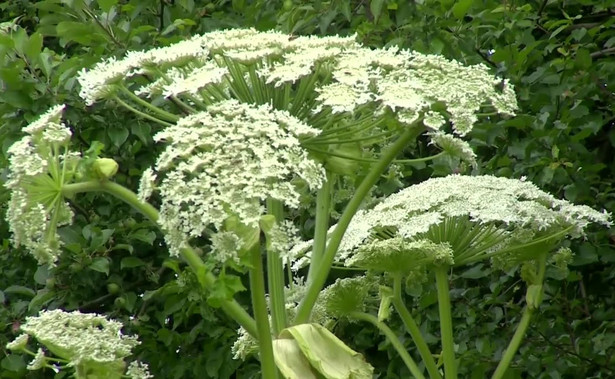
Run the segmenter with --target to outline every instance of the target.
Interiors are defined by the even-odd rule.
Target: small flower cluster
[[[36,317],[27,317],[21,328],[24,333],[8,344],[7,348],[14,351],[27,351],[28,336],[32,336],[52,353],[68,362],[66,366],[78,369],[85,367],[96,367],[101,364],[108,364],[110,368],[117,366],[123,371],[123,360],[131,354],[133,348],[139,344],[137,337],[123,335],[121,331],[122,324],[99,315],[95,314],[82,313],[78,311],[70,312],[60,310],[43,311]],[[148,372],[147,364],[135,361],[130,364],[126,373],[131,379],[147,379],[152,377]],[[45,367],[50,367],[57,371],[61,367],[48,365],[44,350],[39,348],[32,362],[28,365],[28,369],[35,370]]]
[[[177,254],[187,238],[200,236],[212,224],[221,231],[224,222],[230,215],[236,215],[244,225],[258,227],[259,218],[264,212],[263,201],[269,198],[280,200],[288,207],[299,207],[299,194],[292,183],[294,179],[301,178],[313,189],[320,187],[324,177],[324,170],[318,163],[310,159],[299,143],[298,136],[314,135],[319,132],[283,111],[275,110],[265,105],[256,107],[230,100],[211,105],[207,111],[185,117],[172,126],[155,135],[155,140],[168,142],[168,147],[157,159],[155,171],[147,171],[146,180],[142,181],[140,197],[145,198],[150,192],[157,175],[163,177],[157,186],[162,198],[160,223],[167,233],[167,241],[173,254]]]
[[[70,179],[79,159],[79,155],[66,150],[71,136],[69,128],[61,122],[64,105],[54,107],[23,129],[28,134],[8,148],[9,164],[9,175],[5,186],[12,191],[6,216],[12,233],[12,241],[15,246],[24,246],[41,263],[54,264],[60,252],[61,243],[56,231],[57,227],[72,223],[73,213],[60,194],[61,186]]]

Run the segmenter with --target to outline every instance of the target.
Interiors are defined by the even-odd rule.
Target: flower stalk
[[[249,273],[252,303],[254,315],[256,321],[257,335],[259,343],[259,347],[262,377],[264,379],[274,379],[278,378],[278,372],[274,359],[268,309],[267,310],[265,283],[260,244],[255,244],[249,252],[251,269]]]
[[[148,203],[141,201],[135,193],[119,184],[108,181],[90,181],[77,183],[68,184],[63,187],[62,192],[65,197],[73,197],[76,193],[102,191],[110,194],[125,202],[141,213],[151,221],[156,224],[159,217],[158,211]],[[184,247],[181,251],[182,256],[197,276],[200,283],[206,287],[211,287],[216,280],[214,275],[208,271],[204,263],[195,251],[190,247]],[[222,300],[221,309],[236,321],[252,335],[257,335],[257,330],[255,320],[234,300]]]
[[[312,281],[308,282],[308,290],[303,300],[299,305],[295,322],[297,324],[305,323],[309,320],[312,309],[318,296],[324,285],[344,234],[353,217],[366,196],[385,170],[394,159],[415,136],[415,130],[411,127],[406,127],[394,144],[387,149],[378,162],[372,166],[366,177],[364,178],[346,207],[335,229],[331,235],[322,259],[318,266],[314,265],[310,265],[309,271],[316,271],[312,276]]]
[[[437,289],[440,323],[442,350],[445,374],[445,379],[457,379],[457,366],[455,357],[452,318],[448,279],[448,275],[450,267],[446,265],[442,265],[434,268]]]
[[[420,331],[419,327],[404,303],[402,296],[402,279],[401,274],[397,273],[393,275],[393,294],[392,301],[393,305],[411,336],[419,352],[431,379],[440,379],[442,378],[432,354]]]
[[[415,379],[425,379],[425,377],[413,359],[406,350],[402,343],[392,330],[384,323],[380,321],[374,316],[368,313],[355,311],[350,313],[348,317],[358,320],[365,321],[372,324],[382,332],[398,353]]]
[[[502,379],[504,376],[521,344],[529,326],[531,318],[540,302],[539,298],[542,296],[542,285],[545,275],[547,254],[542,252],[537,259],[538,267],[536,281],[533,285],[539,286],[539,293],[534,295],[538,298],[535,304],[526,304],[521,318],[513,336],[500,360],[492,377],[492,379]],[[532,289],[532,285],[528,285],[527,292],[529,293]],[[526,300],[528,297],[526,294]]]

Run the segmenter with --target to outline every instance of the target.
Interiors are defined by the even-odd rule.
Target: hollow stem
[[[402,300],[402,295],[401,286],[402,278],[400,274],[393,275],[394,283],[392,304],[401,318],[412,338],[419,352],[431,379],[441,379],[442,377],[439,372],[436,363],[430,350],[425,340],[422,335],[418,326],[414,319]]]
[[[378,320],[375,316],[362,312],[351,312],[348,316],[354,319],[369,322],[380,330],[386,337],[393,346],[404,362],[412,375],[417,379],[425,379],[424,375],[406,350],[402,343],[392,330],[384,323]]]
[[[441,336],[442,350],[444,363],[445,379],[457,379],[457,371],[454,348],[454,343],[452,321],[450,297],[448,279],[449,266],[445,265],[435,268],[435,274],[438,298]]]
[[[253,311],[256,322],[261,368],[262,379],[273,379],[278,378],[278,373],[274,358],[272,343],[272,339],[266,301],[265,283],[260,244],[256,244],[249,253],[251,266],[249,274]]]
[[[319,267],[321,259],[324,254],[326,245],[327,233],[329,226],[330,209],[331,199],[331,193],[333,182],[333,174],[327,172],[327,177],[321,188],[317,191],[316,207],[315,228],[310,267],[308,273],[308,282],[313,279],[315,271],[314,267]]]
[[[277,336],[281,331],[287,327],[287,323],[285,301],[284,290],[285,284],[283,263],[278,251],[267,251],[267,274],[269,293],[271,302],[271,306],[273,333]],[[267,199],[267,205],[268,213],[275,216],[277,223],[281,223],[284,218],[283,204],[279,200]]]

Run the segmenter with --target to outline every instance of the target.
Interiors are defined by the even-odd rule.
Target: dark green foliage
[[[99,105],[86,110],[78,95],[75,73],[105,57],[172,43],[195,33],[230,27],[276,28],[294,34],[354,34],[367,46],[398,46],[457,59],[467,64],[484,63],[516,87],[521,108],[516,118],[479,124],[471,136],[482,163],[477,171],[511,177],[525,176],[557,196],[598,208],[615,210],[615,1],[457,1],[333,0],[329,1],[203,0],[163,0],[35,1],[11,0],[0,3],[0,167],[6,167],[6,149],[21,136],[20,129],[53,104],[67,103],[66,118],[82,151],[98,140],[105,146],[99,156],[112,158],[120,164],[115,180],[135,190],[141,171],[152,163],[157,152],[151,137],[156,127],[124,111]],[[58,267],[50,271],[38,268],[32,257],[8,245],[8,226],[0,221],[0,378],[45,377],[25,370],[26,358],[5,354],[4,345],[15,337],[20,321],[44,308],[61,308],[104,313],[121,321],[143,341],[136,356],[149,363],[153,374],[161,378],[224,377],[256,378],[257,364],[231,360],[230,347],[235,338],[236,324],[205,304],[181,262],[171,259],[151,224],[121,203],[108,196],[83,195],[74,200],[76,224],[60,231],[68,250]],[[615,256],[613,232],[599,231],[571,248],[576,254],[571,273],[565,279],[553,274],[546,287],[545,299],[509,372],[509,378],[606,378],[615,376],[615,297],[612,290]],[[485,378],[491,373],[517,322],[524,302],[524,286],[516,272],[502,273],[485,265],[457,272],[451,284],[456,341],[461,362],[460,377]],[[364,353],[383,378],[406,378],[409,374],[388,343],[366,324],[338,324],[335,332],[352,347]],[[409,285],[406,299],[433,350],[438,351],[438,319],[434,287]],[[450,165],[438,161],[430,167],[417,166],[411,182],[450,171]],[[401,184],[395,177],[383,182],[376,194],[394,192]],[[404,330],[398,319],[389,322],[395,330]],[[9,195],[0,188],[0,203],[5,204]],[[309,215],[304,215],[306,235],[310,235]],[[407,338],[408,349],[416,353]],[[245,293],[240,300],[247,305]]]

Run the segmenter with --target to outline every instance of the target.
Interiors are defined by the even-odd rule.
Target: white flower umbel
[[[73,214],[60,192],[63,184],[71,180],[79,158],[79,154],[68,152],[67,148],[71,134],[70,129],[61,122],[64,105],[54,107],[23,129],[28,134],[16,142],[8,149],[9,167],[8,181],[4,185],[12,192],[6,215],[12,235],[12,241],[15,246],[23,246],[41,263],[54,264],[60,252],[61,244],[56,227],[72,223]]]
[[[127,369],[126,374],[130,379],[148,379],[155,377],[149,373],[149,368],[147,364],[138,361],[134,361],[129,364]]]
[[[67,312],[60,310],[43,311],[36,317],[28,317],[20,328],[26,333],[33,337],[40,343],[44,345],[54,354],[64,359],[69,360],[71,365],[75,366],[84,363],[109,363],[116,362],[130,355],[133,348],[139,344],[137,337],[123,335],[121,331],[123,325],[116,321],[110,320],[103,316],[78,312]]]
[[[187,238],[201,236],[210,225],[221,228],[225,219],[235,214],[244,225],[258,227],[259,218],[264,212],[263,201],[269,198],[280,200],[287,206],[295,208],[299,206],[299,195],[292,181],[301,178],[312,189],[318,188],[323,181],[324,171],[320,164],[309,158],[306,151],[300,146],[298,136],[314,136],[319,132],[283,111],[275,110],[266,105],[258,106],[240,103],[234,99],[210,106],[207,111],[185,117],[172,126],[155,135],[155,140],[168,142],[168,147],[158,158],[155,168],[160,181],[157,187],[162,199],[160,222],[167,234],[167,240],[173,255],[177,253]]]
[[[405,240],[417,240],[426,239],[436,243],[450,243],[455,256],[455,266],[486,257],[495,250],[507,247],[512,243],[524,243],[533,239],[563,232],[571,238],[581,237],[586,226],[591,223],[611,225],[610,214],[597,211],[582,205],[574,205],[564,200],[559,200],[527,181],[489,176],[468,176],[452,175],[441,178],[434,178],[407,188],[390,196],[372,209],[358,212],[350,224],[340,246],[339,261],[350,264],[357,258],[350,258],[365,245],[373,244],[373,239],[401,238]],[[473,246],[471,241],[484,241],[489,236],[491,245],[480,248]],[[474,236],[469,242],[462,239]]]

